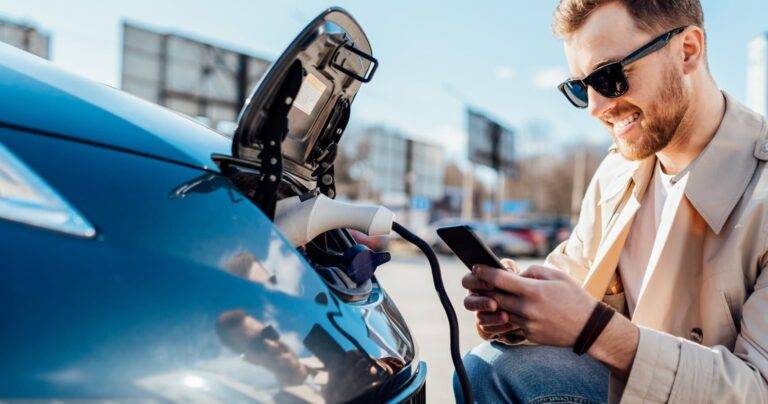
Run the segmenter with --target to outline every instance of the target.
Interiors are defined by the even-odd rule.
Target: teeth
[[[638,113],[634,113],[634,114],[626,118],[625,119],[615,123],[614,125],[616,129],[621,129],[636,121],[639,118],[640,114]]]

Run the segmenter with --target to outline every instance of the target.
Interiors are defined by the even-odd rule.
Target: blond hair
[[[625,7],[633,18],[640,29],[653,33],[657,33],[683,26],[695,25],[703,29],[704,18],[700,0],[560,0],[554,14],[552,27],[554,32],[558,37],[563,38],[579,29],[584,22],[594,10],[608,3],[617,2]]]

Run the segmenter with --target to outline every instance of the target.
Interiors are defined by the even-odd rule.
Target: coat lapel
[[[595,259],[582,285],[587,292],[598,300],[602,299],[614,275],[619,259],[622,250],[631,226],[632,221],[640,206],[640,201],[652,175],[656,157],[651,157],[639,162],[633,162],[631,166],[631,176],[619,176],[615,183],[608,187],[621,186],[624,190],[622,197],[613,203],[606,203],[602,206],[609,214],[603,238],[597,251]]]

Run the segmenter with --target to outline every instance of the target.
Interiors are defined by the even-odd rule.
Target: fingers
[[[503,311],[488,312],[478,311],[476,315],[478,322],[481,326],[491,326],[504,325],[509,323],[509,316],[507,312]]]
[[[506,333],[520,329],[520,327],[510,323],[507,324],[487,326],[481,324],[477,326],[484,332],[490,334],[502,334]]]
[[[500,292],[485,292],[483,297],[489,298],[495,301],[496,303],[497,310],[509,312],[508,313],[510,320],[513,316],[517,318],[527,319],[528,317],[525,311],[525,303],[524,298],[511,294]]]
[[[512,313],[508,313],[509,319],[509,323],[515,326],[516,329],[520,329],[524,331],[524,332],[528,330],[528,320],[516,314]]]
[[[472,273],[468,273],[462,277],[462,286],[467,289],[473,291],[489,291],[494,290],[493,286],[482,280]]]
[[[483,265],[477,265],[474,272],[477,277],[498,289],[519,295],[525,295],[535,287],[535,281],[529,278],[524,277],[508,271],[504,271]]]
[[[520,276],[533,279],[550,280],[555,280],[560,279],[564,276],[568,276],[563,272],[553,268],[542,266],[536,265],[532,265],[525,270],[520,273]]]
[[[501,259],[501,263],[503,264],[504,268],[511,271],[515,273],[520,273],[521,269],[518,265],[514,260],[507,258],[503,258],[505,259]]]
[[[492,298],[486,296],[482,296],[474,294],[470,294],[464,298],[464,305],[467,310],[472,311],[478,311],[493,312],[498,309],[498,305],[497,301]]]

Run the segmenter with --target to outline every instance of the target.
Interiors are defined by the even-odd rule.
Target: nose
[[[602,95],[596,91],[590,86],[587,91],[588,91],[588,110],[589,114],[596,118],[601,118],[605,113],[613,108],[616,104],[618,98],[609,98]]]

